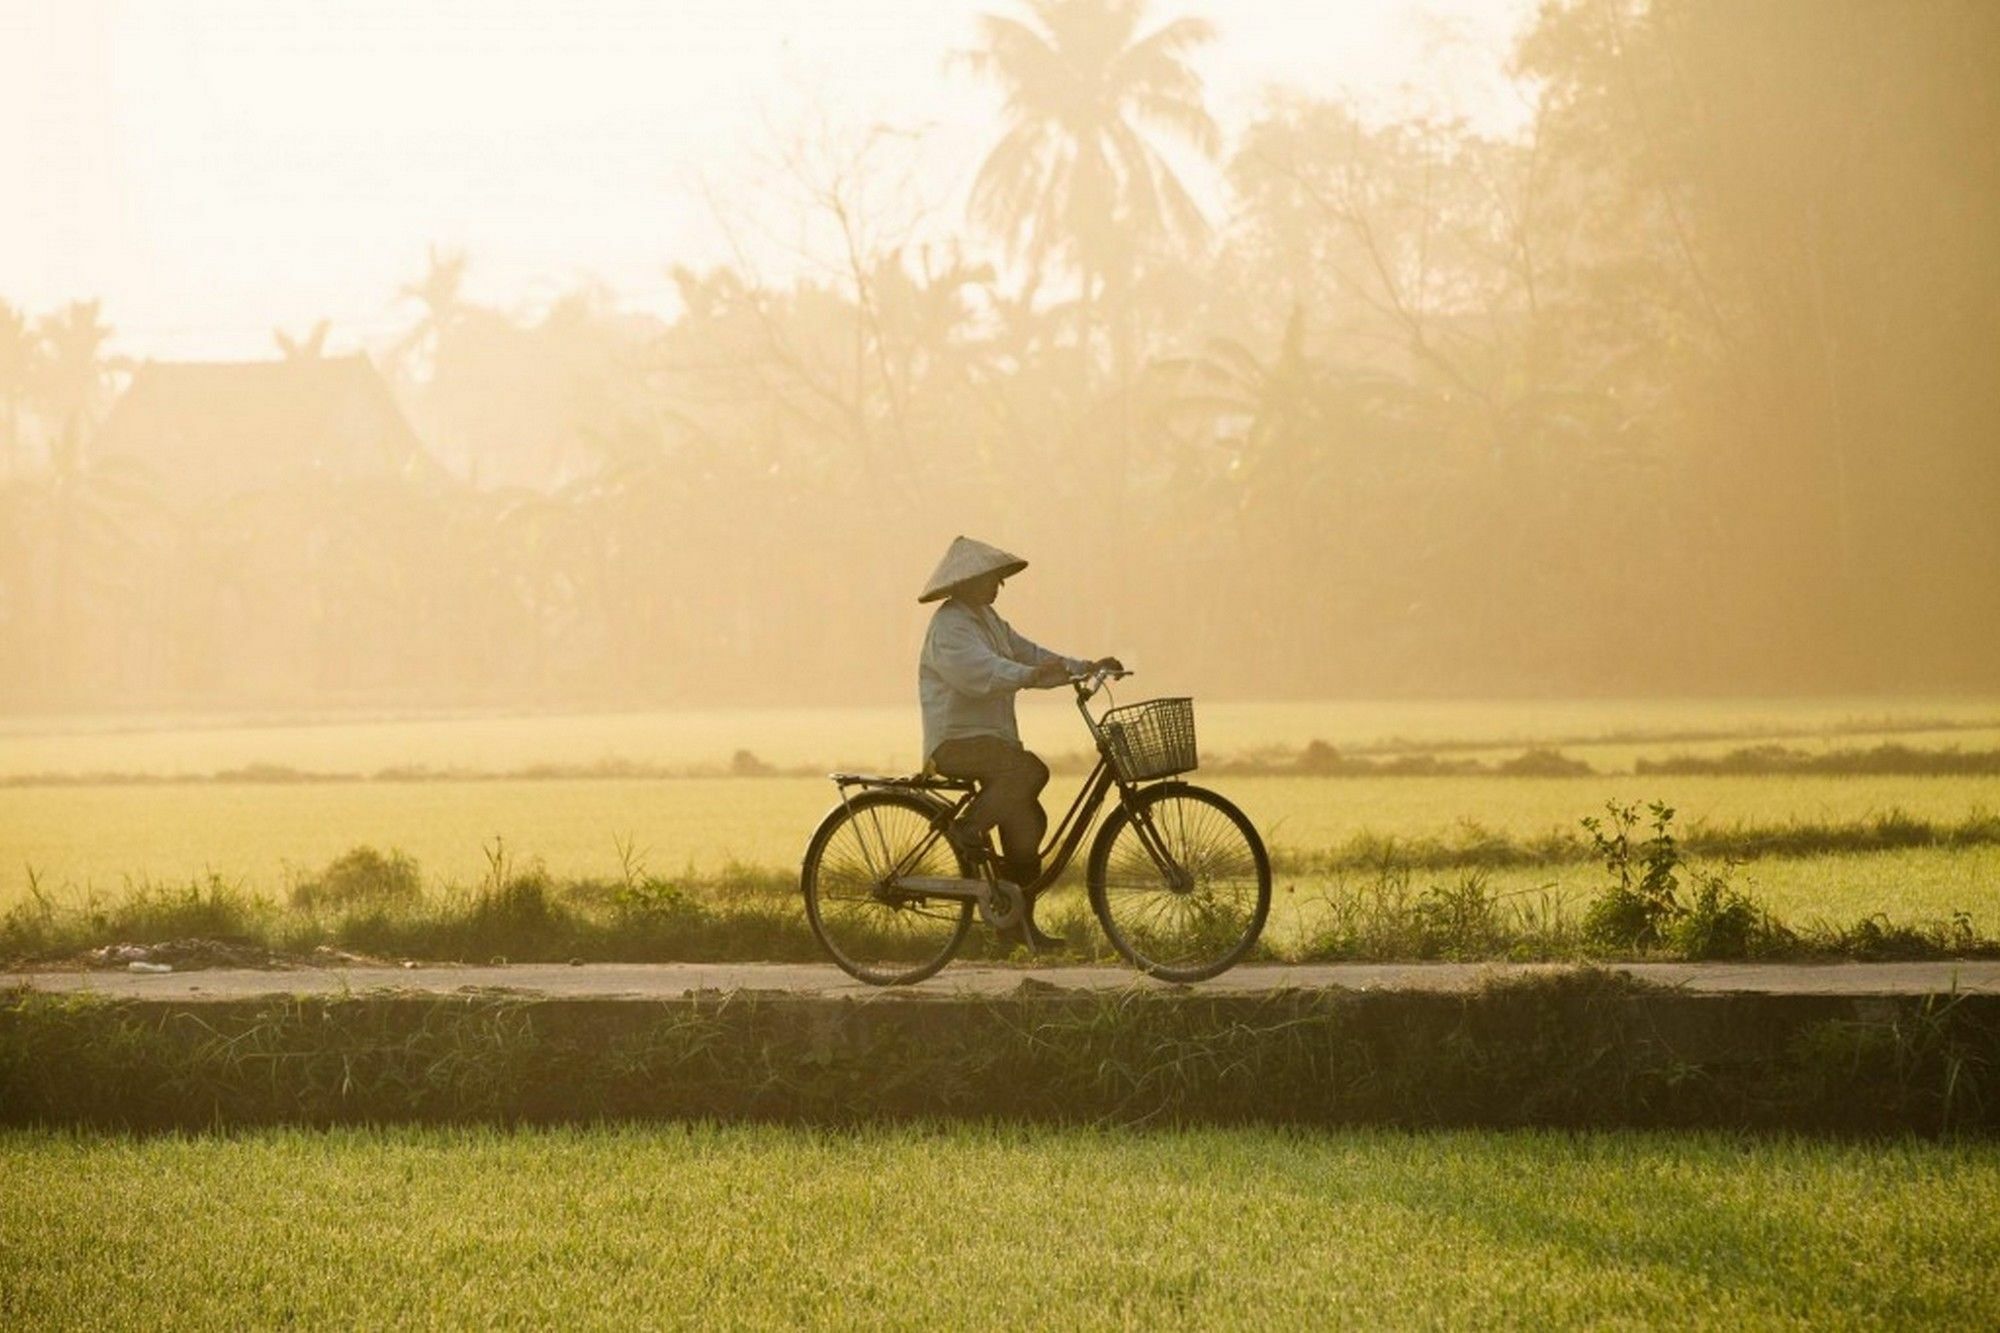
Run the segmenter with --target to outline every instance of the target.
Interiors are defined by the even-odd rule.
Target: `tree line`
[[[942,229],[885,205],[899,144],[878,133],[804,146],[788,161],[798,215],[828,242],[805,277],[767,282],[749,262],[675,271],[677,314],[635,317],[587,287],[528,317],[465,299],[466,255],[440,250],[408,289],[408,336],[378,359],[439,466],[346,480],[312,475],[175,509],[159,504],[144,461],[91,451],[120,372],[102,309],[84,302],[36,320],[0,304],[0,698],[10,707],[828,702],[902,698],[920,619],[913,593],[947,538],[963,530],[1019,549],[1038,566],[1006,594],[1041,639],[1167,668],[1176,683],[1239,697],[1373,694],[1991,689],[2000,673],[2000,107],[1989,91],[2000,9],[1942,0],[1887,7],[1868,0],[1551,0],[1513,55],[1530,119],[1506,139],[1439,119],[1367,120],[1341,100],[1281,92],[1228,144],[1211,116],[1193,58],[1216,34],[1199,18],[1156,21],[1137,0],[1036,0],[981,19],[960,64],[1000,94],[1000,119],[960,220]]]

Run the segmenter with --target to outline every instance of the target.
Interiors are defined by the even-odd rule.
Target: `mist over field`
[[[251,227],[218,200],[208,239],[242,225],[273,291],[261,360],[175,360],[169,342],[123,334],[116,290],[31,304],[19,255],[0,266],[0,710],[17,713],[900,704],[910,699],[923,576],[960,531],[1029,557],[999,608],[1034,638],[1074,654],[1118,653],[1155,685],[1221,698],[1992,691],[2000,674],[2000,8],[1861,0],[1566,0],[1489,9],[1515,28],[1493,56],[1510,115],[1384,101],[1286,66],[1246,101],[1244,56],[1274,40],[1216,6],[1037,0],[972,8],[922,25],[921,77],[955,93],[906,125],[858,116],[837,71],[807,115],[774,116],[757,162],[680,179],[670,215],[659,176],[567,203],[619,236],[658,231],[647,301],[592,272],[591,252],[496,294],[464,234],[410,233],[403,282],[353,298],[378,316],[354,321],[283,295],[339,257]],[[11,197],[58,201],[111,100],[134,13],[98,5],[69,27],[31,6],[4,30],[26,50],[97,52],[104,82],[6,128]],[[541,94],[533,61],[481,66],[474,10],[461,63],[439,73],[432,115],[477,125],[483,98]],[[643,150],[652,120],[619,121],[615,91],[544,154]],[[636,28],[607,90],[673,69],[672,32]],[[200,328],[206,272],[169,245],[117,256],[170,274]],[[1309,6],[1292,14],[1298,46],[1355,47],[1370,29]],[[304,37],[254,57],[272,95],[327,56]],[[341,132],[339,104],[282,110],[308,157]],[[425,123],[372,145],[385,173],[424,162]],[[198,127],[199,90],[185,103],[117,107],[140,124]],[[1406,74],[1448,90],[1467,65],[1444,44]],[[325,16],[325,52],[387,37]],[[676,225],[694,216],[706,240],[676,246]]]
[[[0,0],[0,1329],[117,1326],[655,1326],[1999,1327],[2000,915],[2000,0]]]

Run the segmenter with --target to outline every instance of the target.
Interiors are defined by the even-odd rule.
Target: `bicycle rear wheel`
[[[1272,882],[1268,855],[1253,825],[1237,807],[1213,791],[1170,781],[1140,790],[1130,806],[1123,804],[1107,818],[1094,843],[1087,871],[1091,903],[1111,943],[1133,967],[1168,981],[1191,982],[1212,978],[1235,964],[1253,948],[1268,915]]]
[[[974,906],[968,901],[926,896],[892,887],[891,879],[902,876],[973,877],[974,869],[960,864],[948,843],[932,831],[946,807],[913,791],[865,791],[831,810],[810,840],[801,869],[801,885],[811,930],[839,966],[858,980],[877,985],[911,984],[932,976],[952,958],[969,930]]]

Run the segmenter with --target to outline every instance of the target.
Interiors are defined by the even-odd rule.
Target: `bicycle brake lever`
[[[1080,697],[1086,698],[1092,697],[1110,681],[1116,679],[1122,679],[1134,674],[1131,670],[1093,670],[1082,675],[1071,677],[1069,682],[1078,692]]]

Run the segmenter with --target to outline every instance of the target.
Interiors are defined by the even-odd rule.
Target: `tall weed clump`
[[[1372,877],[1354,885],[1335,884],[1305,906],[1311,921],[1298,947],[1299,961],[1349,961],[1399,959],[1462,961],[1495,958],[1552,958],[1574,953],[1574,929],[1560,902],[1547,898],[1533,903],[1518,901],[1493,888],[1484,870],[1465,870],[1453,881],[1414,887],[1409,866],[1384,862]]]
[[[671,878],[652,873],[630,841],[618,841],[621,868],[617,879],[556,880],[538,860],[519,867],[498,839],[486,851],[488,869],[472,889],[435,898],[394,899],[377,894],[338,916],[330,926],[341,946],[366,954],[461,961],[799,961],[823,956],[803,920],[792,875],[734,864],[715,875]]]
[[[376,910],[370,924],[402,937],[399,952],[418,957],[437,957],[465,961],[553,959],[567,956],[582,925],[579,911],[564,901],[546,869],[537,859],[525,868],[518,868],[501,839],[485,849],[488,871],[469,896],[454,902],[440,902],[415,915]]]
[[[1735,958],[1778,952],[1797,940],[1759,904],[1732,882],[1733,862],[1717,872],[1687,864],[1673,829],[1674,808],[1656,800],[1646,805],[1648,837],[1636,837],[1641,821],[1639,806],[1608,801],[1605,818],[1587,817],[1581,820],[1597,856],[1611,876],[1611,882],[1586,910],[1583,923],[1586,940],[1604,948],[1642,952],[1666,952],[1696,960]]]
[[[27,869],[28,895],[0,914],[0,958],[33,958],[57,952],[66,933],[58,918],[56,904],[44,887],[35,868],[31,864]]]
[[[275,903],[213,873],[180,886],[143,885],[101,912],[105,932],[119,940],[156,940],[198,938],[242,941],[261,936],[278,915]]]
[[[277,904],[213,873],[177,886],[146,881],[130,884],[116,900],[91,892],[79,901],[59,902],[30,871],[28,896],[0,915],[0,960],[35,961],[67,957],[99,945],[200,939],[242,943],[262,942],[283,928],[285,915]]]

